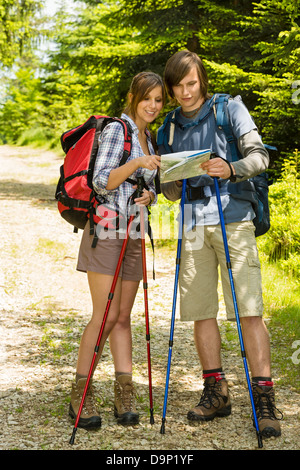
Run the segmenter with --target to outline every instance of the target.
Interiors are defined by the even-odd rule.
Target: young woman
[[[143,176],[148,189],[144,189],[142,195],[134,200],[136,205],[146,206],[155,202],[156,198],[154,179],[160,164],[160,158],[155,153],[147,126],[156,119],[164,104],[164,86],[161,77],[151,72],[142,72],[133,78],[129,92],[127,105],[120,118],[128,122],[132,130],[132,151],[125,165],[119,166],[123,153],[124,143],[124,133],[121,124],[115,122],[107,125],[101,135],[98,155],[96,160],[93,181],[94,188],[101,198],[121,214],[127,220],[132,206],[129,201],[136,188],[126,178],[134,180],[139,176]],[[139,416],[134,405],[134,389],[132,381],[132,344],[130,316],[139,284],[142,277],[142,263],[141,240],[136,237],[129,237],[128,243],[110,309],[106,321],[95,365],[99,361],[105,343],[108,337],[115,368],[115,400],[114,404],[115,416],[120,424],[138,424]],[[89,233],[89,223],[84,231],[79,252],[77,269],[87,273],[93,308],[92,318],[84,330],[79,349],[75,382],[72,386],[71,400],[69,413],[72,418],[76,418],[89,371],[102,322],[113,278],[119,257],[124,237],[120,232],[115,232],[113,237],[102,236],[101,229],[96,248],[91,247],[92,237]],[[92,386],[89,386],[79,422],[77,427],[90,428],[97,428],[101,426],[101,419],[93,403]]]

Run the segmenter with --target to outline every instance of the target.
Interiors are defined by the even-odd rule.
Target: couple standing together
[[[157,199],[155,178],[160,166],[160,155],[171,152],[165,144],[162,127],[158,132],[158,153],[147,126],[158,117],[165,104],[165,92],[180,105],[176,108],[172,152],[209,149],[219,156],[201,165],[207,174],[188,179],[185,203],[191,205],[190,220],[185,220],[186,230],[193,230],[193,236],[202,240],[201,247],[192,244],[189,237],[183,237],[179,279],[180,293],[180,316],[182,321],[191,321],[194,325],[194,341],[203,375],[204,385],[199,403],[188,411],[187,418],[192,421],[206,421],[231,414],[231,399],[221,359],[221,339],[217,321],[218,305],[218,268],[220,265],[223,290],[228,321],[235,319],[216,198],[212,191],[213,177],[219,177],[225,185],[221,197],[241,322],[260,432],[263,437],[277,436],[281,433],[276,411],[271,369],[269,336],[262,317],[263,309],[261,275],[253,223],[254,213],[251,202],[246,197],[237,199],[230,191],[230,183],[243,186],[243,182],[266,169],[269,163],[269,156],[262,143],[254,122],[241,100],[231,99],[228,105],[229,117],[242,159],[232,164],[230,148],[222,131],[217,128],[213,111],[201,120],[207,112],[210,101],[207,73],[199,56],[188,51],[180,51],[171,57],[165,66],[164,79],[152,72],[142,72],[133,78],[128,95],[127,105],[121,117],[130,124],[132,131],[132,150],[126,164],[119,166],[123,153],[124,135],[121,123],[108,124],[100,136],[99,150],[95,165],[93,184],[98,196],[123,213],[129,213],[128,200],[135,190],[127,178],[145,177],[146,187],[134,203],[140,206],[154,205]],[[94,369],[99,361],[105,343],[108,338],[115,368],[114,399],[114,414],[119,424],[137,424],[140,418],[134,402],[135,393],[132,378],[132,342],[130,316],[140,281],[143,277],[142,268],[141,239],[129,238],[125,255],[101,341]],[[100,236],[96,248],[91,248],[91,236],[87,226],[83,233],[79,252],[77,269],[87,273],[93,308],[92,316],[82,335],[76,370],[76,378],[71,390],[70,417],[76,418],[92,359],[122,243],[122,237],[111,239]],[[90,382],[78,426],[88,429],[101,427],[101,418],[94,405],[92,386]],[[182,181],[161,184],[162,193],[170,200],[175,201],[181,199]]]

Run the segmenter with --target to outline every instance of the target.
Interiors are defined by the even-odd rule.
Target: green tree
[[[264,0],[255,3],[249,0],[109,0],[105,2],[93,0],[78,3],[80,7],[73,16],[66,16],[63,10],[55,16],[57,21],[52,38],[55,46],[41,70],[37,96],[44,109],[42,123],[59,137],[60,131],[69,126],[75,125],[90,114],[102,112],[115,115],[121,113],[131,79],[138,72],[147,68],[163,75],[164,66],[170,55],[180,49],[187,48],[198,53],[204,61],[209,73],[211,93],[218,91],[241,95],[254,118],[265,142],[276,145],[282,158],[299,146],[299,137],[295,129],[299,128],[299,107],[295,102],[297,81],[299,77],[299,20],[298,1],[286,0],[282,1]],[[278,155],[271,156],[274,169],[278,169]],[[163,115],[156,124],[160,124]]]
[[[1,115],[1,136],[3,141],[16,142],[21,135],[25,130],[34,128],[40,121],[40,116],[42,113],[42,105],[39,93],[39,79],[35,78],[34,70],[26,68],[20,68],[16,73],[15,77],[10,80],[9,94],[6,98],[5,104],[2,108]]]
[[[0,0],[0,61],[3,65],[8,67],[12,65],[15,59],[21,56],[31,48],[39,34],[40,19],[36,14],[41,11],[42,4],[42,0]]]
[[[55,59],[67,62],[91,84],[89,91],[83,86],[92,102],[114,114],[120,111],[130,79],[134,74],[143,69],[151,69],[162,74],[167,58],[178,49],[187,48],[196,52],[202,57],[209,71],[211,92],[220,91],[241,95],[254,117],[264,140],[277,146],[280,152],[292,152],[299,143],[295,130],[299,123],[299,112],[292,99],[293,92],[292,87],[298,72],[299,36],[295,31],[299,30],[298,2],[266,0],[256,3],[250,1],[214,0],[171,0],[167,2],[162,0],[111,0],[104,4],[86,0],[88,7],[78,16],[76,25],[64,31],[58,40],[62,47]],[[286,68],[281,67],[285,59]]]

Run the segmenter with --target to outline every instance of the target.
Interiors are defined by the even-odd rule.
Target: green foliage
[[[9,141],[16,142],[24,130],[28,130],[35,126],[40,120],[40,115],[42,108],[42,102],[39,90],[39,79],[35,78],[34,70],[30,68],[20,68],[16,73],[15,77],[9,81],[9,92],[7,96],[1,112],[1,136],[4,141],[8,140]]]
[[[0,106],[1,140],[15,143],[22,133],[26,132],[24,141],[28,142],[28,133],[34,140],[38,133],[35,127],[44,128],[46,136],[53,135],[53,141],[58,142],[61,132],[87,119],[91,114],[101,112],[113,115],[120,115],[125,103],[128,88],[133,76],[142,70],[152,70],[162,75],[165,64],[170,55],[180,49],[187,48],[198,53],[203,59],[209,71],[211,93],[216,91],[242,95],[244,101],[254,118],[264,141],[279,148],[279,153],[271,156],[271,169],[275,178],[280,171],[282,159],[299,147],[299,107],[298,92],[299,84],[299,54],[300,46],[298,1],[263,0],[256,3],[249,0],[168,0],[109,0],[105,2],[89,0],[79,3],[73,15],[66,14],[63,6],[52,21],[51,30],[47,32],[51,39],[47,60],[33,66],[33,58],[24,66],[24,57],[17,64],[17,70],[31,75],[32,84],[27,77],[8,78],[6,84],[6,95]],[[40,4],[31,0],[25,0],[22,16],[23,25],[32,40],[36,40],[36,21],[25,14],[31,4],[31,11]],[[20,121],[19,129],[7,123],[12,119]],[[163,112],[153,127],[155,131],[163,119]],[[40,17],[39,21],[43,26],[46,20]],[[17,2],[14,8],[20,8],[21,3]],[[41,26],[41,35],[46,34]],[[31,28],[26,29],[29,20]],[[8,0],[4,5],[13,4]]]
[[[155,247],[163,247],[176,248],[177,241],[178,235],[178,224],[179,206],[178,202],[173,202],[165,198],[163,194],[160,194],[158,197],[157,204],[152,207],[150,215],[150,221],[153,232],[155,239]]]
[[[25,129],[21,134],[19,138],[16,140],[16,144],[20,146],[43,147],[52,148],[52,135],[48,130],[41,126],[36,126],[38,127],[33,127],[29,129]]]
[[[5,66],[12,66],[16,58],[22,56],[25,52],[29,52],[37,37],[40,33],[40,21],[36,14],[40,11],[42,3],[36,0],[0,0],[0,62]]]
[[[270,152],[270,168],[272,175],[276,178],[281,172],[281,160],[284,156],[300,146],[299,133],[295,132],[300,126],[300,117],[299,108],[292,102],[292,82],[284,78],[280,79],[271,75],[260,73],[246,72],[239,67],[228,63],[219,64],[213,61],[204,60],[205,65],[210,77],[210,89],[211,93],[220,91],[225,92],[229,92],[233,95],[241,95],[253,118],[263,139],[264,143],[277,147],[279,152]]]
[[[300,66],[300,53],[299,42],[300,38],[299,21],[299,0],[294,1],[286,0],[281,1],[273,0],[263,0],[255,4],[254,13],[258,14],[265,28],[269,31],[273,31],[273,35],[267,35],[268,40],[263,40],[256,45],[256,49],[261,52],[262,58],[253,64],[259,66],[263,63],[269,64],[276,73],[280,76],[289,74],[295,77],[299,76]]]
[[[283,271],[277,264],[267,262],[262,255],[262,271],[264,302],[264,315],[268,322],[268,328],[271,334],[272,363],[278,372],[276,374],[280,379],[278,383],[289,383],[299,390],[299,366],[297,365],[298,355],[294,348],[298,345],[300,334],[299,309],[300,289],[299,278],[295,277]]]
[[[284,160],[282,178],[270,187],[269,195],[271,224],[270,230],[259,240],[259,248],[267,257],[268,261],[275,262],[286,272],[296,277],[300,278],[300,193],[299,185],[300,181],[300,157],[297,149],[294,154]]]

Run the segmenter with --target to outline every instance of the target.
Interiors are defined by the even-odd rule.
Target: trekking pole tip
[[[150,412],[150,424],[153,425],[155,421],[154,422],[153,409],[151,409]]]
[[[69,442],[70,445],[73,445],[75,440],[75,436],[76,434],[77,428],[74,428],[73,431],[71,438]]]
[[[263,444],[262,440],[261,435],[258,431],[257,433],[258,445],[259,448],[263,448]]]
[[[162,418],[162,423],[160,431],[160,434],[165,434],[165,418]]]

